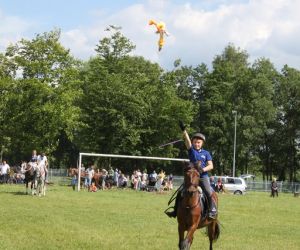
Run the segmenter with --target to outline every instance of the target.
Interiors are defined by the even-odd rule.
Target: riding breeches
[[[208,177],[203,177],[205,178],[201,178],[200,181],[199,185],[202,189],[202,190],[206,195],[208,198],[211,197],[212,193],[210,183],[210,181]]]

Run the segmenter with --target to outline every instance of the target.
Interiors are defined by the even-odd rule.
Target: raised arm
[[[192,144],[189,136],[186,130],[184,130],[183,133],[183,138],[187,149],[189,150],[192,146]]]
[[[184,125],[182,121],[179,121],[179,125],[181,129],[183,132],[183,138],[187,149],[189,150],[192,146],[192,144],[189,136],[186,130],[186,125]]]

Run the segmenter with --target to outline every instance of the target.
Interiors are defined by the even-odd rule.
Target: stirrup
[[[210,211],[209,212],[208,217],[211,219],[216,219],[217,215],[217,211],[214,212]]]

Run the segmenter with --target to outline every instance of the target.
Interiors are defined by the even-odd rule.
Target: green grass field
[[[118,190],[100,191],[96,193],[80,192],[73,192],[70,187],[53,186],[49,188],[47,196],[41,198],[24,195],[24,186],[19,186],[0,185],[0,249],[101,249],[105,250],[114,249],[149,249],[153,250],[172,249],[177,249],[177,223],[175,219],[169,219],[163,213],[171,194],[160,194],[127,190]],[[214,245],[214,249],[300,249],[300,198],[295,198],[290,194],[280,194],[278,199],[269,198],[269,194],[252,192],[244,196],[224,195],[219,195],[219,218],[222,225],[220,238]],[[198,230],[191,249],[208,249],[208,239],[203,230]]]

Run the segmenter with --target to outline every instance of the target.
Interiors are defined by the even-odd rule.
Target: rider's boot
[[[174,208],[173,206],[174,210],[172,211],[165,211],[165,214],[169,216],[171,218],[176,218],[177,214],[177,210],[180,197],[180,192],[178,192],[176,198]]]
[[[208,198],[209,206],[209,218],[214,219],[216,219],[217,213],[217,207],[215,202],[213,198],[211,196]]]

